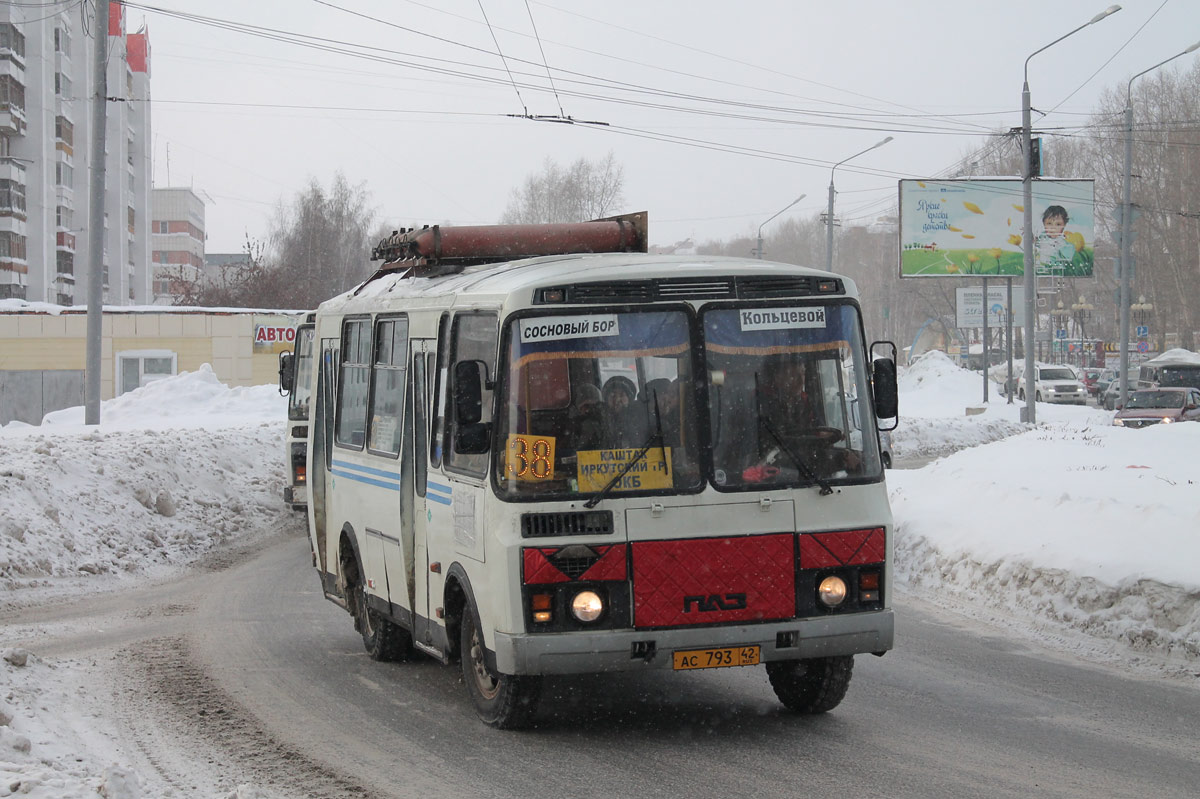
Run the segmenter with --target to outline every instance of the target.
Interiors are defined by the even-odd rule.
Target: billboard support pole
[[[989,399],[989,377],[990,335],[988,321],[989,311],[988,280],[986,276],[982,278],[982,328],[983,350],[983,402],[987,403]]]
[[[1012,288],[1012,278],[1010,277],[1005,279],[1007,284],[1006,315],[1006,339],[1007,361],[1006,392],[1007,404],[1013,404],[1014,385],[1013,380],[1013,332],[1012,309],[1013,305]]]
[[[1033,261],[1033,240],[1032,187],[1033,167],[1030,93],[1028,79],[1028,64],[1033,57],[1068,37],[1120,10],[1120,5],[1112,5],[1087,22],[1032,53],[1026,58],[1024,66],[1024,81],[1022,93],[1023,216],[1024,222],[1024,261],[1025,317],[1024,321],[1025,339],[1025,375],[1027,380],[1026,405],[1022,412],[1022,421],[1036,425],[1036,417],[1034,395],[1030,382],[1034,374],[1034,354],[1032,345],[1035,335],[1035,322],[1034,318],[1036,291]]]

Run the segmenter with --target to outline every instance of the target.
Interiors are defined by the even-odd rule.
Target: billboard
[[[982,285],[956,288],[956,327],[964,329],[973,328],[983,328],[983,290]],[[1003,328],[1007,301],[1007,285],[988,285],[988,327],[995,329]],[[1012,306],[1013,327],[1024,327],[1024,291],[1022,286],[1014,286],[1012,290],[1013,308]]]
[[[937,277],[971,275],[1024,276],[1024,259],[1022,232],[1024,207],[1021,179],[900,180],[899,184],[900,234],[900,277]],[[1072,277],[1091,277],[1094,268],[1094,180],[1033,180],[1032,185],[1034,240],[1034,264],[1038,274]]]

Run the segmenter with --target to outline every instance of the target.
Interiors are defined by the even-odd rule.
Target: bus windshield
[[[500,444],[494,462],[501,494],[513,499],[627,493],[673,493],[699,490],[702,484],[689,316],[683,311],[655,309],[642,311],[603,311],[547,316],[522,316],[509,324],[507,365],[497,421]]]
[[[313,341],[314,329],[311,325],[298,328],[294,353],[294,379],[288,405],[288,419],[302,421],[309,419],[309,408],[311,396]]]
[[[857,308],[850,304],[710,308],[703,315],[714,482],[721,491],[818,484],[827,492],[829,482],[878,477],[882,470],[874,424]]]

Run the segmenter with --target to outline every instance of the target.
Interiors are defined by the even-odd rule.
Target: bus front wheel
[[[792,711],[804,714],[819,714],[832,710],[842,701],[848,689],[853,670],[853,655],[796,660],[774,661],[766,663],[767,674],[773,689],[780,701]]]
[[[541,688],[541,677],[497,674],[487,664],[483,637],[478,628],[478,622],[473,608],[467,606],[464,610],[461,626],[461,665],[468,692],[480,718],[487,725],[501,729],[519,729],[528,727],[536,710]]]

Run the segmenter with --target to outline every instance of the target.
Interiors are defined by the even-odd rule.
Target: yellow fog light
[[[603,611],[604,607],[602,599],[595,591],[585,590],[580,592],[574,596],[571,605],[572,614],[581,622],[592,622],[599,618]]]
[[[828,607],[835,607],[841,604],[845,600],[847,593],[847,588],[846,584],[842,578],[835,576],[830,576],[823,579],[818,587],[818,596],[821,602]]]

